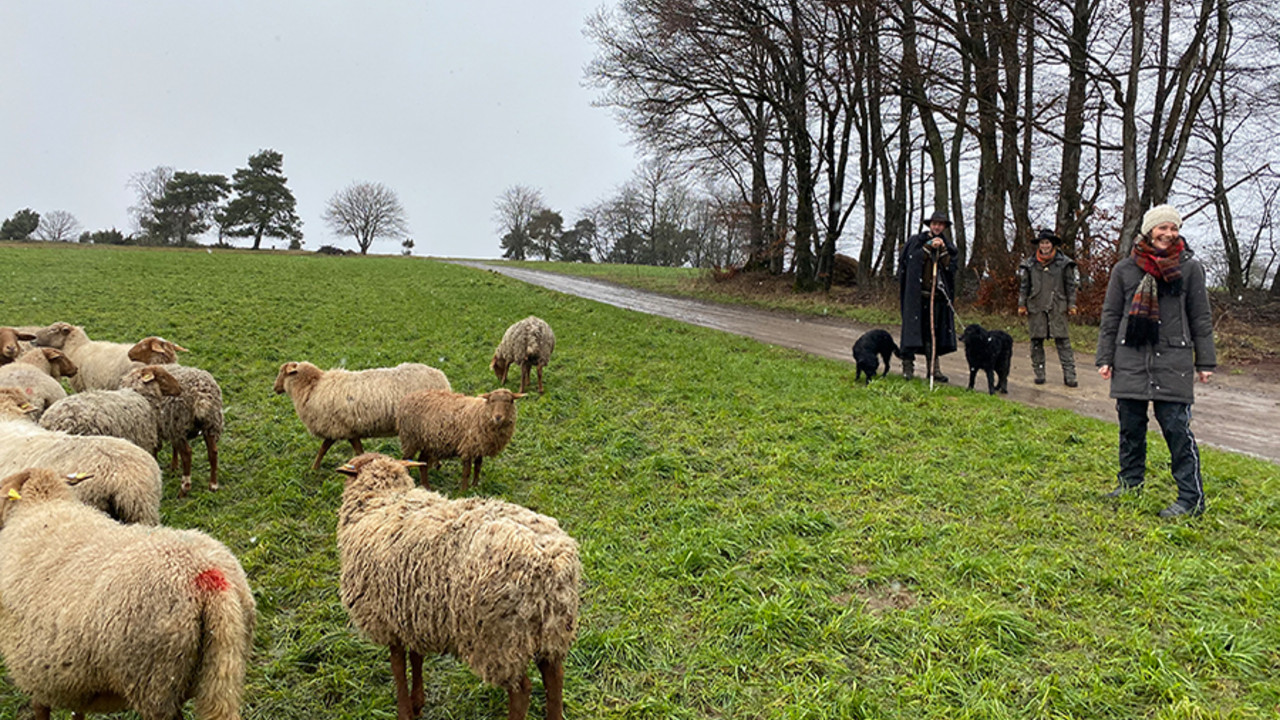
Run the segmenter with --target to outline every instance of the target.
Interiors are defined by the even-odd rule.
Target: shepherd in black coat
[[[866,375],[866,383],[876,375],[879,362],[882,358],[884,366],[884,375],[888,374],[890,356],[901,357],[899,349],[890,334],[884,330],[876,329],[868,332],[859,337],[852,348],[852,354],[855,360],[857,368],[855,376],[855,383],[862,375]]]
[[[985,371],[988,383],[988,394],[994,394],[997,390],[1003,394],[1007,394],[1007,378],[1009,373],[1014,340],[1008,333],[999,330],[987,331],[979,325],[971,324],[966,327],[960,339],[965,343],[965,355],[970,369],[968,389],[973,390],[977,372],[981,370]],[[994,381],[993,374],[998,375],[998,382]]]
[[[931,349],[929,297],[936,281],[936,288],[933,292],[933,334],[936,338],[936,357],[957,351],[954,317],[949,300],[955,296],[955,265],[959,250],[947,234],[951,224],[944,213],[935,213],[927,222],[930,230],[911,237],[902,250],[897,275],[900,287],[900,303],[902,323],[899,342],[905,378],[911,379],[914,372],[914,355],[922,352],[926,357],[926,368]],[[935,366],[926,370],[939,382],[948,382]]]

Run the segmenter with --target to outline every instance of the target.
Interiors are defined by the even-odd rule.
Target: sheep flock
[[[59,709],[84,714],[133,710],[144,720],[181,718],[187,700],[200,720],[240,720],[245,672],[252,666],[255,602],[248,575],[228,548],[203,531],[163,527],[160,512],[165,473],[158,460],[164,446],[172,448],[171,476],[182,463],[178,499],[187,496],[192,484],[191,440],[201,438],[207,451],[209,491],[218,491],[218,443],[226,428],[223,391],[211,373],[178,360],[192,351],[157,335],[108,341],[90,338],[84,327],[60,320],[46,326],[0,327],[0,653],[8,679],[30,699],[35,719],[48,720]],[[341,574],[334,581],[355,629],[390,650],[398,720],[416,719],[424,707],[423,654],[455,655],[482,680],[507,691],[509,718],[526,718],[531,698],[530,664],[541,671],[549,720],[563,718],[564,661],[577,633],[581,570],[577,543],[554,519],[502,500],[477,497],[450,498],[431,490],[427,474],[444,459],[461,459],[460,494],[479,488],[481,461],[499,455],[516,437],[516,407],[536,367],[539,392],[555,338],[546,322],[531,316],[508,327],[490,365],[501,385],[511,364],[522,367],[521,392],[493,388],[474,396],[455,392],[443,371],[410,359],[393,367],[323,370],[305,359],[282,362],[271,390],[288,396],[298,419],[297,431],[322,440],[309,471],[317,471],[335,441],[349,442],[355,456],[335,469],[348,478],[336,515]],[[364,439],[398,438],[401,459],[364,451]],[[416,487],[408,469],[420,468],[423,488]]]

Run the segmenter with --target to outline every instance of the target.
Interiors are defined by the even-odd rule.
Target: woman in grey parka
[[[1112,271],[1101,316],[1096,363],[1101,377],[1110,380],[1110,396],[1116,399],[1120,430],[1118,487],[1107,496],[1114,497],[1139,490],[1144,478],[1149,403],[1154,405],[1154,412],[1171,455],[1172,473],[1178,487],[1178,499],[1158,514],[1163,518],[1201,514],[1205,508],[1199,453],[1190,425],[1195,380],[1207,383],[1217,365],[1204,269],[1179,235],[1182,218],[1173,206],[1163,205],[1150,209],[1143,217],[1141,232],[1130,256],[1119,261]]]

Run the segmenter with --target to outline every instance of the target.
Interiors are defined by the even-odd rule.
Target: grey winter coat
[[[1096,366],[1110,365],[1112,369],[1110,397],[1120,399],[1156,400],[1193,403],[1196,371],[1213,371],[1216,366],[1212,321],[1204,268],[1189,249],[1181,255],[1182,291],[1176,296],[1165,283],[1158,283],[1160,324],[1159,339],[1155,345],[1128,346],[1125,341],[1129,307],[1144,273],[1131,257],[1123,258],[1112,270],[1101,316],[1096,361]]]
[[[922,283],[925,263],[925,243],[932,239],[927,231],[910,237],[903,249],[899,261],[897,276],[900,287],[900,305],[902,322],[899,345],[903,353],[922,353],[930,338],[927,333],[928,299],[930,288]],[[934,295],[934,333],[936,337],[936,353],[939,357],[957,350],[954,316],[947,298],[954,298],[955,286],[955,264],[958,250],[950,238],[943,235],[945,245],[940,254],[946,258],[939,263],[938,287]]]
[[[1019,306],[1027,309],[1030,337],[1036,339],[1069,337],[1067,310],[1076,306],[1077,284],[1077,266],[1073,259],[1058,251],[1047,266],[1042,265],[1034,255],[1024,259],[1019,266],[1020,282]]]

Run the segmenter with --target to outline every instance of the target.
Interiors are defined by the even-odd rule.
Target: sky
[[[584,69],[596,50],[581,30],[603,0],[447,0],[337,2],[329,0],[128,0],[4,0],[0,5],[0,219],[22,209],[70,211],[85,230],[134,229],[127,209],[137,201],[128,178],[159,166],[230,176],[262,148],[279,151],[302,225],[305,250],[330,244],[355,250],[354,240],[333,234],[321,217],[332,194],[355,182],[380,182],[397,193],[405,209],[416,255],[479,258],[501,257],[493,204],[507,188],[519,184],[540,190],[547,204],[573,225],[581,208],[610,195],[632,175],[638,161],[628,137],[608,109],[591,106],[600,93],[584,83]],[[378,240],[369,252],[399,253],[400,241]]]

